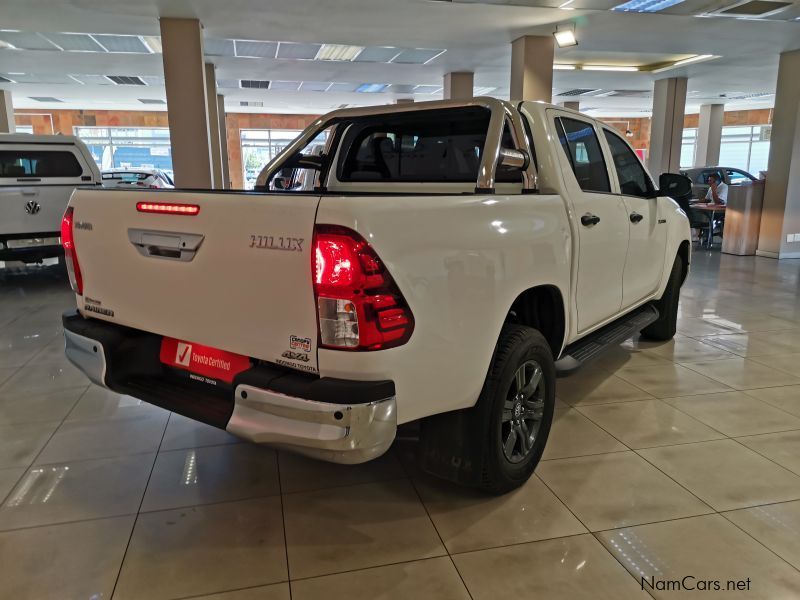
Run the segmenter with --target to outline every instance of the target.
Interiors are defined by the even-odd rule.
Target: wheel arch
[[[554,285],[545,284],[532,287],[525,290],[518,295],[507,312],[505,323],[511,323],[528,326],[537,330],[544,336],[550,347],[554,359],[560,355],[566,335],[566,316],[564,299],[560,289]]]

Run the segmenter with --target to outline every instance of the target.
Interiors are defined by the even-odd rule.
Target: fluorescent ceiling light
[[[660,11],[681,3],[685,0],[631,0],[629,1],[614,7],[610,10],[621,12],[641,12],[652,13]]]
[[[559,8],[563,10],[573,10],[575,9],[568,6],[574,2],[574,0],[566,0],[565,2],[558,7]]]
[[[487,95],[497,89],[496,87],[477,87],[473,89],[473,96],[480,96]]]
[[[323,44],[316,57],[317,60],[342,61],[351,61],[364,50],[364,46],[358,46],[334,44]]]
[[[567,64],[554,64],[553,67],[554,70],[575,70],[576,66],[575,65]]]
[[[677,67],[692,63],[709,59],[713,57],[713,55],[696,55],[696,56],[684,59],[677,61],[672,65],[675,67]]]
[[[389,84],[371,83],[366,83],[368,84],[363,84],[357,87],[355,91],[359,93],[374,93],[383,92],[387,88]]]
[[[553,33],[557,44],[558,44],[559,48],[574,46],[578,45],[574,30],[570,29],[566,29],[562,30],[558,30]]]
[[[153,53],[161,54],[163,50],[160,36],[142,36],[141,39],[150,50]]]
[[[591,71],[601,71],[624,72],[635,72],[641,69],[637,66],[629,66],[607,65],[583,65],[580,70]]]

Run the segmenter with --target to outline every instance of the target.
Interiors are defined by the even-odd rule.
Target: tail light
[[[138,202],[136,205],[137,211],[147,213],[156,213],[167,214],[186,215],[193,216],[199,214],[200,209],[199,205],[193,204],[168,203],[158,202]]]
[[[70,282],[72,288],[78,295],[82,295],[83,289],[83,282],[82,275],[78,261],[74,241],[73,229],[74,217],[73,218],[74,208],[70,206],[66,210],[63,216],[61,226],[61,241],[65,254],[65,260]]]
[[[315,230],[312,272],[317,303],[320,342],[323,347],[361,351],[379,350],[398,346],[408,342],[414,326],[413,315],[400,291],[378,256],[368,243],[357,233],[344,227],[329,225],[318,225]]]

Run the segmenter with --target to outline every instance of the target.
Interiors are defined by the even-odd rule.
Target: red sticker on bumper
[[[248,357],[191,342],[187,342],[165,337],[162,341],[160,351],[160,360],[163,364],[188,371],[203,376],[231,383],[236,375],[249,369],[252,365]]]

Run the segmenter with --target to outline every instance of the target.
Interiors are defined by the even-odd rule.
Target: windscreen
[[[480,106],[382,115],[360,118],[350,123],[343,138],[337,172],[338,180],[345,182],[393,181],[398,182],[476,182],[490,119],[490,111]]]

